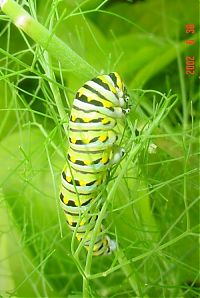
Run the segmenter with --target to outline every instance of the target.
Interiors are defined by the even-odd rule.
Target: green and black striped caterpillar
[[[129,96],[122,80],[118,73],[114,72],[107,75],[101,75],[85,83],[77,92],[73,104],[69,124],[69,148],[67,154],[67,164],[63,170],[61,178],[62,182],[60,197],[61,201],[61,205],[66,215],[68,225],[72,231],[76,230],[76,236],[79,241],[83,240],[85,248],[88,249],[91,244],[91,235],[97,219],[100,208],[98,202],[98,198],[101,191],[101,186],[106,179],[109,168],[120,160],[124,153],[124,149],[118,146],[118,134],[115,128],[119,119],[123,119],[125,114],[129,112],[128,103]],[[98,236],[93,247],[93,255],[105,255],[110,253],[116,246],[115,242],[105,235],[103,226],[101,226],[98,232]]]

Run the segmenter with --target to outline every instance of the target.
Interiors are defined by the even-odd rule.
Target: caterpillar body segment
[[[79,241],[83,241],[85,248],[89,251],[94,227],[98,218],[98,213],[100,210],[99,198],[106,181],[109,167],[120,161],[124,153],[124,149],[118,146],[118,142],[119,136],[116,128],[119,120],[123,120],[128,110],[128,97],[126,89],[120,76],[115,72],[105,75],[101,75],[85,83],[77,92],[72,107],[69,124],[69,147],[67,153],[67,164],[63,170],[61,177],[62,183],[60,195],[61,205],[65,213],[67,222],[71,230],[76,232],[76,237]],[[98,231],[92,251],[94,256],[107,255],[116,248],[116,243],[105,234],[103,225],[101,225]]]
[[[70,129],[73,130],[86,131],[91,130],[95,131],[96,130],[102,130],[100,131],[106,130],[106,131],[114,128],[116,124],[116,120],[111,117],[102,114],[96,111],[88,112],[89,111],[79,110],[73,108],[71,112],[71,115],[69,123]]]
[[[110,162],[112,158],[112,151],[113,150],[109,149],[102,151],[96,151],[90,152],[88,151],[84,152],[80,151],[76,151],[74,155],[74,153],[73,149],[69,148],[67,157],[70,165],[73,169],[84,172],[89,172],[89,173],[106,171]]]

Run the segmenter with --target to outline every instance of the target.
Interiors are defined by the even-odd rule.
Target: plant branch
[[[37,43],[41,46],[53,57],[61,63],[63,67],[70,71],[74,71],[75,74],[87,77],[88,78],[97,75],[98,72],[86,61],[75,52],[60,39],[54,34],[53,34],[41,24],[30,15],[27,11],[22,8],[19,4],[12,0],[0,0],[0,7],[2,10],[11,20],[16,26],[18,28],[22,30]]]

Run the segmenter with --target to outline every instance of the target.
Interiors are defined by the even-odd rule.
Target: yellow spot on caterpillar
[[[67,214],[66,215],[67,220],[70,226],[71,224],[72,226],[73,221],[73,217]]]
[[[106,137],[108,136],[102,135],[98,138],[99,140],[99,141],[103,142],[104,141],[108,138]]]
[[[76,160],[74,156],[70,156],[70,160],[74,163],[76,162]]]
[[[123,83],[118,73],[114,72],[115,77],[116,75],[117,81],[117,85],[119,89],[123,91]]]
[[[99,247],[99,245],[95,244],[93,248],[93,252],[94,252],[98,251]]]
[[[89,166],[90,164],[91,166],[91,161],[87,160],[86,161],[85,159],[84,164]]]
[[[72,121],[74,122],[76,120],[76,116],[72,115]]]
[[[101,161],[104,165],[108,160],[108,157],[103,157],[101,160]]]
[[[67,204],[69,200],[68,201],[67,197],[64,197],[63,200],[64,204]]]
[[[117,91],[116,90],[103,76],[98,77],[105,83],[109,86],[110,91],[116,94]]]
[[[104,107],[108,108],[112,106],[112,103],[108,101],[103,101],[103,103]]]
[[[88,103],[89,102],[94,99],[93,98],[92,96],[91,96],[87,96]]]
[[[77,138],[73,137],[72,136],[71,141],[74,145],[76,143],[76,139]]]
[[[87,138],[84,138],[83,141],[86,145],[87,144],[91,141],[90,140],[87,136]]]
[[[101,183],[101,179],[97,179],[99,180],[96,180],[95,184],[98,185],[102,184]]]
[[[81,119],[86,123],[90,121],[90,118],[88,118],[85,117]]]
[[[67,182],[71,182],[72,178],[69,176],[66,177]]]
[[[80,96],[84,94],[84,90],[86,90],[82,87],[81,87],[78,92],[79,93],[79,97]]]
[[[102,241],[105,246],[107,243],[107,239],[105,237]]]
[[[86,186],[86,182],[82,180],[79,181],[80,186]]]
[[[81,240],[83,237],[80,235],[82,234],[76,234],[76,239],[77,237],[78,241],[82,241]]]
[[[81,220],[80,225],[81,226],[83,226],[85,224],[85,220]]]
[[[80,204],[79,200],[75,199],[77,200],[74,201],[76,206],[80,207],[81,206],[81,202]]]
[[[104,124],[106,124],[110,121],[106,118],[104,118],[100,121]]]

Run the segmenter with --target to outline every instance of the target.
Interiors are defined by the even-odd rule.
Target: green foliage
[[[154,0],[138,1],[132,4],[122,1],[32,1],[26,1],[24,8],[43,25],[61,39],[49,39],[49,44],[44,51],[42,41],[49,37],[45,30],[39,33],[38,27],[30,27],[27,32],[22,28],[31,38],[9,21],[9,14],[0,13],[0,165],[0,296],[5,297],[149,297],[199,297],[199,256],[198,247],[199,225],[199,183],[198,179],[199,135],[199,92],[197,75],[185,76],[185,55],[195,55],[197,61],[197,47],[185,44],[185,38],[192,38],[198,43],[197,33],[187,36],[184,31],[186,23],[195,23],[197,29],[197,19],[198,1],[164,1]],[[106,217],[105,224],[112,238],[116,238],[119,247],[113,255],[95,259],[78,245],[67,228],[59,202],[60,173],[65,162],[67,122],[75,92],[92,73],[106,73],[117,70],[125,81],[131,96],[132,109],[127,119],[122,142],[128,153],[121,163],[111,171],[107,188],[107,198],[102,202],[103,206],[98,221]],[[65,43],[57,52],[56,41],[59,46],[62,39]],[[77,251],[73,256],[71,248]]]

